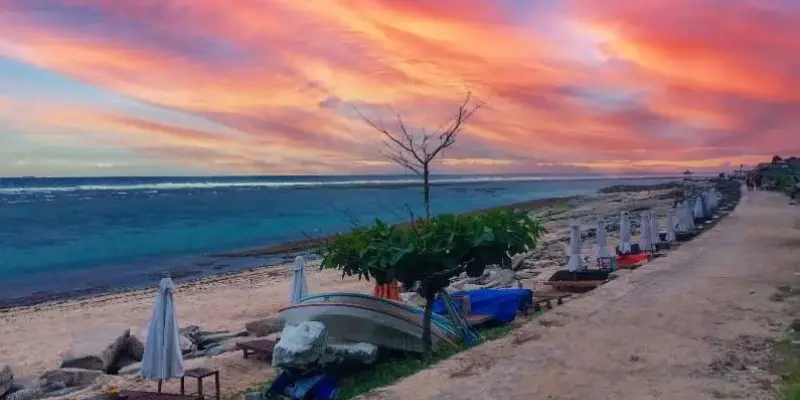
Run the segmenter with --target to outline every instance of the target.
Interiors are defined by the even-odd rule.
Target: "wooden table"
[[[213,376],[216,391],[215,400],[220,400],[219,371],[205,368],[195,368],[184,372],[184,376],[180,378],[181,395],[185,395],[185,378],[187,377],[196,379],[197,383],[197,390],[195,398],[198,399],[204,399],[203,382],[204,378]]]

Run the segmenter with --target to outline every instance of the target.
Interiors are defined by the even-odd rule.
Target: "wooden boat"
[[[279,311],[279,317],[288,324],[298,324],[304,321],[318,321],[324,323],[331,338],[349,342],[367,342],[382,347],[411,352],[424,352],[424,346],[422,341],[423,323],[423,312],[421,308],[390,300],[354,293],[333,293],[306,297],[299,302]],[[431,328],[433,348],[454,344],[459,340],[456,332],[445,318],[435,315],[432,320]]]

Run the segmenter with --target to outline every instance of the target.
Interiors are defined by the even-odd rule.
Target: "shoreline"
[[[177,285],[189,287],[211,282],[220,282],[261,271],[280,270],[287,266],[295,256],[314,254],[314,257],[304,257],[308,263],[314,264],[321,259],[312,250],[334,235],[289,242],[257,249],[206,255],[210,257],[238,259],[271,256],[284,258],[284,262],[276,264],[261,264],[256,266],[224,272],[220,272],[211,270],[206,273],[191,271],[179,275],[184,271],[176,270],[172,276]],[[112,297],[119,297],[129,294],[134,295],[154,291],[151,286],[129,285],[116,288],[101,287],[56,293],[45,292],[33,294],[29,296],[6,299],[0,299],[0,315],[15,310],[63,304],[70,302],[81,302],[97,298]],[[577,195],[579,196],[552,197],[470,211],[461,215],[472,215],[500,209],[523,208],[529,212],[593,196],[594,195]],[[407,225],[408,221],[396,225],[401,226]]]
[[[198,255],[198,257],[206,257],[244,261],[261,257],[271,256],[270,259],[253,260],[254,266],[241,268],[235,267],[228,271],[221,271],[213,269],[203,270],[195,265],[172,270],[170,274],[177,284],[183,286],[191,286],[201,284],[205,281],[213,282],[264,270],[278,269],[292,263],[295,256],[302,255],[309,262],[313,263],[321,258],[313,251],[335,235],[327,235],[319,237],[287,242],[254,249]],[[117,296],[149,290],[151,286],[146,284],[135,284],[116,287],[102,286],[58,292],[54,291],[42,291],[26,296],[4,299],[0,299],[0,314],[16,309],[37,307],[64,303],[72,301],[81,301],[108,296]],[[659,190],[680,185],[680,179],[674,181],[649,185],[614,185],[600,189],[594,193],[581,195],[548,197],[498,206],[479,209],[462,213],[458,215],[473,215],[501,209],[523,209],[530,212],[586,199],[609,193],[634,192],[648,189]],[[410,222],[400,222],[395,226],[406,226]]]

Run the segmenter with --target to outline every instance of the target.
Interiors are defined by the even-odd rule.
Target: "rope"
[[[471,347],[480,343],[480,338],[468,323],[450,295],[445,291],[443,290],[439,292],[439,296],[443,302],[447,310],[447,316],[465,347]]]

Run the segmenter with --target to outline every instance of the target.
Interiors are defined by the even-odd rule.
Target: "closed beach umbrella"
[[[179,330],[176,316],[173,296],[174,288],[173,281],[169,278],[163,278],[160,283],[159,289],[149,327],[141,368],[141,376],[159,381],[159,393],[161,389],[161,384],[163,380],[182,377],[184,373],[182,354],[179,341]]]
[[[704,216],[704,212],[703,205],[702,196],[697,196],[694,201],[693,218],[696,219],[702,219]]]
[[[597,221],[598,225],[596,235],[596,248],[597,258],[609,258],[610,256],[609,252],[607,248],[606,231],[606,226],[603,218],[601,216]]]
[[[655,246],[657,244],[661,242],[659,234],[658,218],[654,213],[650,213],[650,224],[651,228],[650,231],[651,245]]]
[[[674,243],[676,240],[676,230],[678,223],[676,216],[676,209],[671,207],[668,211],[667,222],[667,235],[666,239],[667,243]]]
[[[295,304],[301,299],[308,296],[308,289],[304,272],[305,264],[303,257],[297,256],[295,259],[292,269],[293,274],[292,277],[290,300],[290,304]]]
[[[641,251],[650,251],[652,243],[651,240],[651,233],[650,212],[642,212],[640,216],[640,228],[639,245]]]
[[[581,244],[580,229],[579,225],[575,222],[570,223],[570,240],[568,250],[568,271],[573,272],[578,271],[580,268]]]
[[[623,254],[628,254],[631,250],[631,242],[630,223],[630,219],[629,214],[626,210],[621,212],[620,227],[620,238],[619,251]]]
[[[694,220],[693,212],[692,210],[693,204],[691,201],[687,200],[685,209],[686,219],[687,225],[689,229],[689,231],[693,231],[696,227]]]

